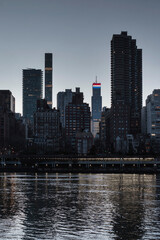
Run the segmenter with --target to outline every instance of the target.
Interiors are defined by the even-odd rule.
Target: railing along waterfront
[[[70,156],[72,157],[64,156],[51,156],[29,155],[18,156],[12,155],[2,155],[0,163],[0,171],[32,171],[36,172],[40,171],[45,172],[75,172],[130,172],[160,172],[160,158],[150,157],[84,157]]]
[[[102,157],[84,157],[74,156],[68,157],[52,156],[54,157],[48,156],[37,156],[39,155],[27,156],[28,155],[19,157],[20,160],[24,159],[41,160],[46,160],[51,161],[49,160],[55,161],[53,160],[66,161],[72,160],[89,161],[122,161],[120,160],[127,161],[153,161],[160,160],[159,158],[149,157],[117,157],[106,157],[108,158]]]

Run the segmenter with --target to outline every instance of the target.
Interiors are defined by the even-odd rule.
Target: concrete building
[[[142,50],[137,48],[135,39],[132,39],[132,37],[127,35],[127,32],[121,32],[121,34],[114,34],[111,43],[111,131],[112,131],[111,135],[112,139],[111,140],[115,148],[116,138],[119,137],[122,142],[126,141],[127,134],[131,134],[134,136],[141,133],[141,119],[142,97]]]
[[[45,98],[47,101],[47,103],[51,109],[52,107],[52,103],[53,105],[52,98],[53,86],[53,82],[52,78],[53,78],[52,74],[53,70],[52,63],[52,53],[45,53]]]
[[[65,109],[65,127],[66,143],[68,146],[68,151],[70,147],[70,151],[72,152],[76,152],[76,138],[75,140],[76,134],[77,132],[84,131],[84,130],[90,132],[90,125],[91,117],[90,108],[88,104],[83,102],[83,93],[79,91],[81,90],[78,88],[76,88],[76,91],[73,97],[72,98],[72,102],[67,105]]]
[[[0,148],[4,147],[8,147],[8,146],[10,142],[11,132],[13,129],[11,128],[13,120],[14,120],[15,104],[15,99],[12,94],[10,90],[0,90]],[[13,126],[14,128],[14,125]]]
[[[23,123],[17,119],[16,120],[15,107],[15,99],[12,94],[10,90],[0,90],[0,149],[2,152],[4,148],[5,150],[10,152],[13,148],[17,150],[15,151],[21,150],[24,148],[25,142],[25,128]]]
[[[104,107],[102,112],[101,115],[101,120],[99,125],[100,127],[100,139],[102,147],[102,150],[107,153],[111,151],[110,134],[110,108],[108,108]]]
[[[93,136],[91,132],[84,131],[82,132],[77,132],[76,135],[76,150],[78,155],[86,155],[88,154],[90,150],[93,145]]]
[[[150,135],[152,142],[153,151],[156,152],[154,153],[160,152],[160,89],[155,89],[152,93],[152,94],[147,97],[146,104],[146,120],[144,116],[142,120],[143,121],[142,124],[145,124],[146,121],[146,127],[147,125],[146,130],[147,135]]]
[[[96,82],[92,84],[92,96],[91,100],[92,106],[91,104],[92,108],[92,115],[91,130],[94,137],[96,137],[99,133],[99,125],[101,118],[102,105],[101,88],[101,83],[97,83],[97,80]]]
[[[36,110],[37,100],[42,98],[42,92],[43,87],[42,76],[42,71],[39,69],[24,69],[23,72],[23,117],[24,117],[30,121],[32,123],[33,123],[33,119],[34,113]]]
[[[47,100],[43,99],[37,101],[37,110],[34,114],[34,143],[36,146],[37,150],[44,153],[50,153],[57,152],[60,150],[61,132],[60,116],[60,112],[58,110],[50,108],[47,103]]]
[[[13,96],[11,91],[9,90],[0,90],[0,104],[1,108],[3,108],[5,110],[10,111],[15,113],[15,100],[14,96]]]
[[[72,97],[74,93],[73,93],[71,89],[65,89],[65,92],[59,92],[57,95],[57,108],[60,112],[60,119],[63,129],[65,126],[65,109],[68,104],[72,102]]]

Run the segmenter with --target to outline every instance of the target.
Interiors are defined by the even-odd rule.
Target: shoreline
[[[0,162],[0,172],[20,172],[43,173],[100,173],[137,173],[141,174],[150,173],[160,173],[160,158],[152,157],[127,157],[119,158],[121,157],[114,158],[116,157],[110,158],[94,157],[72,157],[44,156],[38,156],[34,155],[24,156],[25,155],[17,157],[13,156],[5,156],[1,157]]]

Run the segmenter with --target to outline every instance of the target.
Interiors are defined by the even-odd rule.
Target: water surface
[[[5,174],[0,174],[0,239],[15,240],[43,239],[68,240],[88,240],[92,239],[101,240],[110,240],[114,239],[119,240],[133,240],[144,239],[151,240],[160,239],[160,175],[116,174],[37,174]]]

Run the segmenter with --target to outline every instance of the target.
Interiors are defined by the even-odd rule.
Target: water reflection
[[[160,239],[160,232],[159,228],[160,220],[160,176],[152,175],[107,174],[47,174],[41,175],[37,174],[33,175],[17,174],[0,174],[0,239],[21,239],[25,240],[32,239],[68,239],[72,240],[77,239],[96,239],[100,240],[107,239],[128,239],[132,240],[145,239]]]
[[[119,184],[116,186],[114,186],[114,190],[117,186],[117,194],[116,194],[110,199],[114,204],[115,208],[114,209],[114,214],[113,227],[114,231],[116,234],[116,238],[117,240],[124,239],[124,236],[128,239],[136,240],[141,238],[144,234],[145,231],[143,222],[145,213],[144,204],[143,205],[144,195],[144,178],[139,176],[132,176],[132,178],[128,178],[126,179],[124,175],[120,176],[119,177]]]

